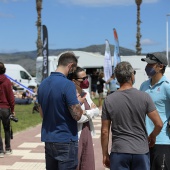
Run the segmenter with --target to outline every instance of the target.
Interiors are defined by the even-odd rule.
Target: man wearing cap
[[[154,53],[152,54],[148,54],[147,53],[146,58],[142,58],[141,60],[147,62],[147,64],[145,70],[149,78],[147,81],[143,82],[140,88],[141,91],[144,91],[148,93],[151,97],[164,124],[162,129],[160,133],[156,138],[156,141],[154,146],[150,148],[150,152],[151,170],[169,170],[170,168],[170,124],[168,127],[168,123],[170,118],[170,82],[164,75],[165,70],[168,63],[167,59],[165,54],[159,53]],[[151,131],[152,131],[154,126],[151,122],[147,116],[146,121],[146,125],[148,133],[149,135]]]

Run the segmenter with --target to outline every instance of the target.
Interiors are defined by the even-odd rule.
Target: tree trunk
[[[36,4],[37,16],[37,20],[36,24],[37,28],[37,42],[36,40],[37,48],[37,57],[40,56],[42,56],[42,48],[41,33],[41,16],[42,4],[42,0],[36,0]]]
[[[142,0],[136,0],[137,10],[137,28],[136,41],[137,39],[136,44],[136,53],[137,55],[141,55],[141,50],[142,50],[140,42],[140,40],[142,36],[140,32],[140,22],[141,24],[140,15],[140,6],[142,2]]]

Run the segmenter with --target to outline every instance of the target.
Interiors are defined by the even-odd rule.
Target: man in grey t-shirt
[[[103,156],[103,162],[104,166],[109,168],[112,170],[120,170],[124,169],[133,170],[150,170],[149,149],[149,145],[152,146],[155,144],[156,137],[161,130],[163,124],[161,120],[153,102],[148,94],[133,88],[133,84],[135,80],[135,72],[130,63],[126,62],[121,62],[116,66],[115,70],[115,74],[117,79],[120,84],[120,89],[106,97],[103,104],[102,111],[101,141]],[[155,127],[151,134],[147,135],[145,124],[146,113],[152,121]],[[112,143],[111,152],[109,156],[108,148],[110,127],[111,125],[112,139]]]

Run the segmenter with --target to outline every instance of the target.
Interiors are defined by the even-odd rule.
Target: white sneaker
[[[0,153],[0,158],[4,158],[4,153]]]
[[[5,154],[8,155],[12,154],[12,150],[10,149],[8,150],[7,151],[6,149]]]

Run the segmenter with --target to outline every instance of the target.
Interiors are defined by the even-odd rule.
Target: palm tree
[[[37,56],[41,56],[42,54],[42,48],[41,33],[41,16],[42,4],[42,0],[36,0],[36,6],[37,14],[38,18],[36,24],[38,33],[37,34],[37,43],[36,41],[37,47]]]
[[[141,51],[142,49],[140,45],[141,45],[140,42],[140,40],[142,36],[140,33],[140,22],[141,24],[140,15],[140,6],[142,2],[142,0],[135,0],[137,7],[137,29],[136,40],[137,38],[136,45],[136,54],[139,55],[141,54]]]

